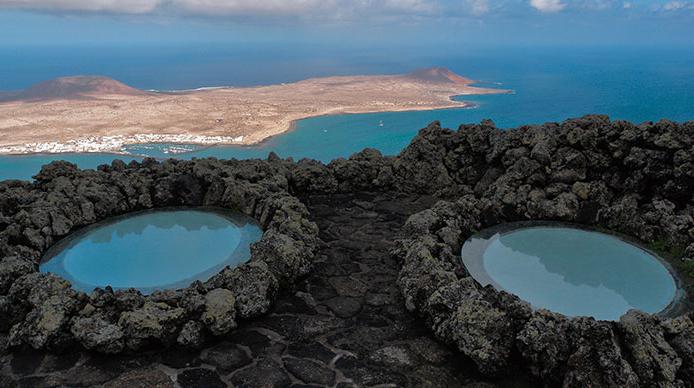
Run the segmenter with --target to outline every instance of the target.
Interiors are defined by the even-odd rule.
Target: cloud
[[[563,10],[567,5],[560,0],[530,0],[530,5],[541,12],[550,13],[557,12]]]
[[[40,12],[63,13],[90,13],[135,14],[157,16],[195,16],[213,19],[246,20],[252,21],[264,18],[275,20],[282,19],[317,21],[363,20],[368,21],[420,21],[428,18],[433,19],[479,18],[491,14],[515,17],[534,10],[544,13],[554,13],[569,9],[576,12],[591,11],[627,10],[631,13],[645,11],[646,0],[0,0],[0,11],[4,8],[26,9]],[[650,10],[673,13],[694,10],[694,0],[659,0],[651,2]]]
[[[611,9],[615,5],[613,0],[585,0],[581,6],[586,9],[599,11]]]
[[[467,5],[471,14],[475,16],[481,16],[488,13],[490,11],[490,7],[489,0],[467,0]]]
[[[694,3],[686,1],[672,1],[665,3],[662,8],[663,10],[668,11],[676,11],[685,10],[689,9],[690,10],[694,9]]]
[[[162,0],[0,0],[0,7],[53,11],[103,12],[110,13],[143,14],[152,12],[162,4]]]
[[[323,12],[332,7],[334,1],[308,0],[263,0],[265,1],[242,0],[172,0],[171,4],[174,8],[197,14],[222,16],[223,15],[289,15],[300,14],[308,12]]]
[[[426,15],[434,13],[438,8],[434,0],[360,0],[354,1],[344,0],[206,0],[170,0],[173,8],[196,14],[218,16],[278,16],[317,17],[333,19],[339,19],[351,17],[366,17],[382,15]]]
[[[439,0],[0,0],[0,8],[13,8],[57,12],[94,12],[136,14],[144,14],[158,12],[172,12],[188,14],[223,17],[228,16],[285,16],[334,18],[382,16],[387,15],[419,15],[423,16],[435,14],[439,9]]]

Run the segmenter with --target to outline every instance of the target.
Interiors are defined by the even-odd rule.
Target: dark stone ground
[[[516,378],[505,381],[485,382],[477,373],[472,363],[449,348],[435,341],[422,322],[406,311],[396,283],[399,265],[388,253],[407,217],[432,205],[432,198],[386,198],[381,195],[363,193],[356,195],[315,196],[303,199],[320,228],[323,242],[313,272],[297,286],[295,292],[280,297],[269,315],[244,324],[229,336],[215,341],[202,350],[194,352],[178,349],[124,356],[105,356],[82,353],[56,355],[34,352],[17,353],[0,357],[0,387],[71,387],[101,385],[105,387],[262,387],[361,386],[446,387],[529,386]]]

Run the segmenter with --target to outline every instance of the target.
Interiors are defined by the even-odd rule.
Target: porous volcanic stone
[[[155,369],[146,369],[142,370],[136,370],[125,372],[116,379],[104,384],[104,388],[117,388],[121,387],[136,388],[174,388],[175,386],[172,380],[162,371]]]
[[[256,387],[275,387],[288,386],[291,382],[290,378],[279,364],[272,360],[268,359],[261,359],[254,365],[246,368],[234,374],[231,378],[232,383],[238,386],[251,388]]]
[[[214,388],[226,388],[227,386],[220,378],[218,374],[211,370],[202,368],[196,368],[184,371],[177,376],[177,383],[183,388],[195,388],[199,387]]]
[[[226,289],[219,288],[208,292],[205,296],[205,304],[204,311],[201,317],[202,320],[212,334],[220,336],[227,333],[237,326],[235,319],[236,314],[235,305],[236,301],[233,293]]]
[[[81,170],[71,163],[60,161],[44,166],[32,182],[9,181],[0,183],[0,331],[9,334],[8,344],[16,349],[24,346],[59,351],[78,345],[95,352],[116,353],[160,346],[200,347],[204,341],[231,332],[237,325],[237,319],[250,319],[266,313],[281,287],[290,287],[310,269],[318,241],[316,225],[309,220],[305,206],[289,193],[290,163],[275,158],[270,161],[220,161],[215,159],[159,162],[152,159],[126,164],[119,160],[94,170]],[[135,290],[97,289],[89,295],[75,291],[68,282],[55,276],[37,272],[40,259],[52,244],[75,230],[112,217],[150,209],[175,206],[221,208],[241,212],[259,221],[264,231],[263,237],[251,247],[251,261],[234,268],[226,268],[205,283],[196,282],[186,289],[159,291],[146,296]]]
[[[691,193],[694,189],[694,160],[690,157],[694,144],[694,121],[681,124],[664,121],[636,126],[626,122],[612,122],[605,116],[588,116],[559,123],[500,131],[487,121],[477,125],[462,125],[458,131],[443,130],[436,122],[423,130],[393,163],[394,185],[401,190],[435,194],[449,199],[411,216],[404,227],[405,237],[392,252],[402,262],[398,283],[408,309],[420,315],[439,339],[454,346],[471,359],[483,374],[502,376],[519,366],[548,386],[692,386],[692,328],[690,315],[667,318],[631,311],[616,322],[601,322],[585,318],[569,318],[542,310],[534,310],[515,296],[480,285],[469,276],[462,263],[460,252],[463,242],[477,231],[503,223],[536,220],[569,222],[613,230],[685,255],[673,262],[679,268],[688,262],[694,240],[693,200]],[[681,272],[686,292],[691,293],[694,283],[687,274]],[[680,304],[680,311],[692,305],[687,296]]]
[[[272,155],[266,160],[219,160],[116,162],[91,172],[61,161],[44,166],[32,182],[10,181],[0,183],[0,356],[8,364],[27,346],[61,352],[77,345],[93,349],[64,371],[42,372],[47,363],[38,357],[37,368],[0,368],[0,385],[101,385],[134,370],[150,370],[153,361],[174,369],[179,385],[228,382],[238,386],[278,386],[298,384],[305,367],[289,371],[283,360],[301,360],[336,371],[336,386],[492,386],[481,381],[517,386],[531,376],[530,386],[694,386],[694,329],[691,312],[673,318],[631,313],[618,322],[601,322],[585,318],[569,318],[535,309],[512,295],[479,286],[461,264],[460,249],[464,241],[478,230],[507,222],[541,220],[570,222],[612,230],[671,252],[676,270],[691,268],[694,245],[694,122],[674,123],[666,120],[637,125],[597,115],[559,122],[499,131],[490,120],[449,131],[436,122],[428,126],[395,158],[369,150],[327,164],[306,160],[295,162]],[[145,296],[134,290],[97,290],[89,295],[76,292],[62,279],[36,272],[45,249],[79,228],[119,215],[170,206],[217,207],[239,211],[257,220],[264,230],[263,238],[252,247],[251,261],[236,268],[225,269],[206,282]],[[230,351],[195,350],[234,325],[240,325],[223,337]],[[115,352],[120,346],[118,327],[122,335],[123,351],[133,353],[111,362],[95,361],[95,352]],[[154,349],[156,355],[139,357],[143,349]],[[691,295],[692,282],[683,277],[685,290]],[[184,346],[190,349],[161,349],[170,346]],[[679,315],[690,306],[683,302]]]
[[[330,386],[334,384],[335,378],[335,372],[315,361],[311,360],[295,358],[290,357],[283,360],[285,366],[289,372],[305,383],[322,385],[323,386]]]

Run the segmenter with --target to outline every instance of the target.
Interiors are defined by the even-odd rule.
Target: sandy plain
[[[474,81],[457,75],[444,68],[431,68],[404,75],[346,76],[315,78],[292,83],[244,88],[227,87],[171,92],[152,92],[135,89],[109,78],[88,76],[67,77],[41,83],[25,91],[6,95],[0,99],[0,154],[13,154],[44,152],[119,152],[124,145],[142,143],[179,143],[204,145],[221,144],[253,144],[291,129],[297,120],[331,114],[440,109],[465,107],[466,103],[452,100],[451,96],[477,94],[503,93],[508,91],[471,86]]]

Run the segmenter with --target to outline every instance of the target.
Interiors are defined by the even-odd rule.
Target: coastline
[[[450,96],[452,104],[450,106],[394,109],[385,110],[335,111],[309,115],[291,120],[284,128],[263,133],[251,141],[244,141],[245,137],[166,134],[139,134],[127,136],[119,136],[90,137],[61,142],[31,143],[19,145],[0,146],[0,156],[50,155],[84,153],[109,154],[120,156],[142,156],[125,151],[124,147],[141,144],[171,144],[197,146],[208,148],[219,146],[230,146],[247,147],[258,146],[274,137],[296,130],[300,121],[314,118],[339,115],[353,115],[375,113],[433,111],[452,109],[470,109],[476,107],[476,104],[463,101],[454,101],[452,97],[478,95],[476,94],[458,94]],[[513,91],[504,90],[497,93],[483,93],[486,94],[508,94]],[[193,151],[173,152],[172,155],[183,154]]]
[[[459,96],[513,93],[511,90],[477,87],[472,79],[457,83],[432,83],[394,76],[372,77],[357,76],[348,79],[332,77],[300,81],[292,87],[303,83],[322,91],[326,87],[340,90],[341,84],[334,88],[332,82],[342,82],[346,85],[340,92],[344,100],[331,100],[313,96],[309,102],[304,101],[300,109],[272,112],[274,119],[263,121],[268,113],[260,109],[251,109],[247,107],[246,114],[257,125],[245,127],[243,121],[230,123],[243,130],[224,131],[228,119],[220,128],[201,125],[188,128],[184,126],[158,127],[149,125],[144,117],[140,125],[121,128],[116,126],[96,132],[80,130],[68,125],[53,124],[54,126],[67,128],[53,141],[27,141],[0,145],[0,155],[9,156],[70,154],[79,153],[100,153],[139,156],[126,150],[128,146],[143,144],[173,144],[183,146],[213,147],[218,146],[256,146],[276,136],[295,130],[299,121],[324,116],[394,112],[421,111],[432,111],[450,109],[464,109],[474,107],[472,103],[453,99]],[[206,87],[199,90],[183,92],[179,95],[193,96],[198,99],[226,97],[225,93],[242,91],[257,92],[257,88]],[[264,91],[282,89],[279,93],[286,95],[287,84],[260,87]],[[153,92],[147,94],[153,98],[170,96],[170,92]],[[255,103],[278,106],[276,101],[265,101],[257,97]],[[397,96],[391,99],[382,96],[384,88]],[[350,82],[360,83],[361,89],[350,89]],[[178,153],[174,150],[171,155],[183,154],[193,151],[184,150]],[[153,128],[156,132],[142,131],[143,127]],[[31,135],[30,139],[46,139],[41,136]],[[68,113],[72,101],[65,100]],[[157,100],[145,100],[140,103],[157,103]],[[88,132],[90,136],[73,136],[80,133]],[[209,109],[213,111],[216,106],[213,99]],[[172,133],[161,133],[169,129]]]
[[[214,136],[186,135],[151,134],[138,134],[130,136],[91,137],[62,142],[31,143],[13,146],[0,146],[0,156],[43,155],[79,153],[99,153],[119,155],[136,155],[125,151],[123,147],[140,144],[173,144],[182,145],[213,146],[223,144],[228,145],[239,144],[243,140],[238,137],[226,139]]]
[[[248,147],[261,145],[272,138],[296,130],[300,121],[316,118],[343,115],[354,115],[380,113],[418,112],[425,111],[439,111],[453,109],[472,109],[477,107],[479,105],[472,103],[463,101],[459,101],[462,105],[437,108],[409,109],[407,108],[399,110],[359,111],[361,112],[335,112],[313,115],[291,120],[287,129],[267,136],[256,142],[239,144],[226,144],[222,143],[208,145],[211,147],[218,145],[232,145],[240,147]],[[204,146],[204,144],[196,144],[188,143],[192,145]],[[467,94],[471,96],[476,94]],[[506,93],[497,93],[500,94],[508,94]],[[452,98],[460,95],[455,95]]]

